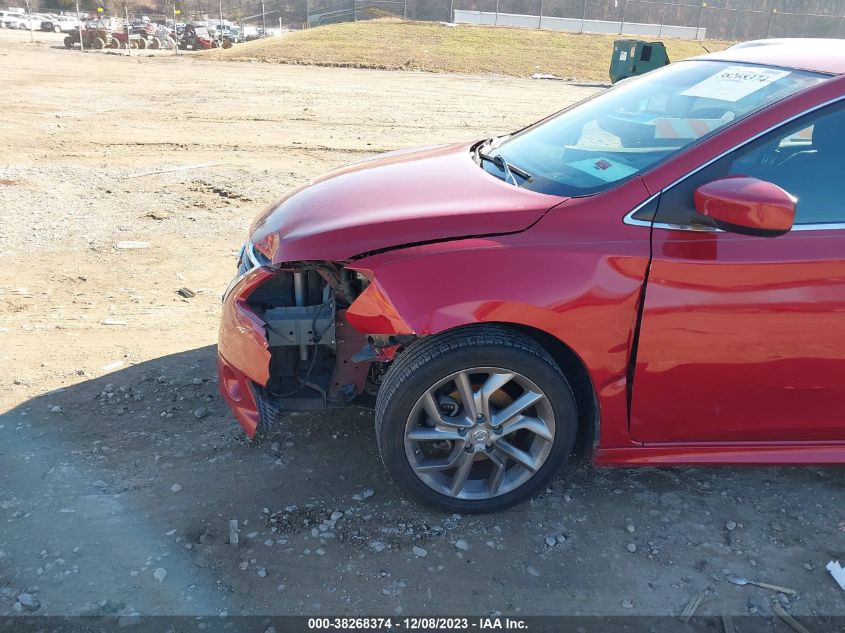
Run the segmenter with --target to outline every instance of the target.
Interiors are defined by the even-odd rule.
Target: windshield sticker
[[[723,70],[681,92],[681,96],[698,97],[730,102],[735,102],[789,75],[791,71],[765,68],[751,68],[744,66],[729,66]]]
[[[598,157],[567,163],[569,166],[591,175],[605,182],[611,182],[619,180],[637,172],[637,169],[624,164],[614,162],[608,158]]]

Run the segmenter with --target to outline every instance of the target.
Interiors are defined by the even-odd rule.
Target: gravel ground
[[[260,443],[248,442],[217,395],[214,361],[219,295],[234,272],[234,255],[253,216],[276,197],[328,169],[374,152],[440,141],[470,139],[514,129],[591,93],[591,89],[532,80],[207,62],[198,57],[121,57],[59,50],[60,40],[44,33],[33,46],[27,35],[0,30],[0,149],[0,358],[4,366],[0,387],[0,614],[456,614],[676,614],[700,591],[706,591],[697,613],[772,616],[773,600],[797,617],[845,613],[844,595],[823,568],[829,559],[844,558],[841,471],[834,469],[597,469],[577,460],[539,498],[498,515],[477,517],[440,515],[405,500],[387,478],[375,450],[371,412],[355,408],[323,415],[294,415]],[[725,582],[727,572],[796,589],[794,597]],[[148,175],[151,170],[208,163],[212,166]],[[230,545],[230,522],[237,520],[239,546]],[[118,248],[126,241],[147,243],[145,248]],[[183,286],[197,293],[189,299],[176,293]]]

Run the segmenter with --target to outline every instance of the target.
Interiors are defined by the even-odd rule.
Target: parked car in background
[[[5,28],[19,28],[19,24],[26,20],[27,18],[26,14],[22,13],[7,12],[3,18],[2,23]]]
[[[235,43],[239,43],[243,41],[243,37],[241,29],[239,27],[226,25],[221,29],[220,25],[217,25],[214,32],[215,39],[218,45],[227,48]]]
[[[7,22],[7,28],[16,28],[22,30],[41,30],[41,23],[49,17],[42,14],[28,14],[21,17],[12,19]]]
[[[78,18],[70,16],[58,16],[42,21],[41,26],[41,30],[47,32],[51,31],[56,33],[63,32],[67,33],[80,27],[81,22]]]
[[[254,222],[223,303],[218,349],[219,389],[248,435],[273,427],[285,411],[339,408],[375,395],[375,438],[386,469],[408,495],[452,513],[504,509],[546,487],[578,445],[599,465],[845,464],[845,218],[841,182],[845,162],[845,41],[832,40],[765,40],[678,62],[624,82],[541,122],[498,138],[394,152],[359,161],[299,188],[268,207]],[[332,459],[356,459],[341,448]]]
[[[257,39],[261,37],[259,28],[254,26],[246,25],[242,29],[242,33],[241,33],[243,41],[251,41]]]
[[[0,11],[0,28],[6,28],[6,20],[14,16],[24,15],[16,11],[10,11],[6,10],[4,11]]]
[[[38,13],[40,14],[31,14],[30,17],[32,24],[32,30],[42,30],[42,26],[45,21],[52,21],[58,17],[52,14]]]

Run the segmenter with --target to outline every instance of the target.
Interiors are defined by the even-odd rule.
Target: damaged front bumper
[[[257,267],[237,277],[224,294],[223,307],[218,342],[218,381],[221,394],[248,435],[253,436],[261,422],[258,406],[254,390],[256,384],[265,385],[269,378],[269,364],[271,355],[266,335],[265,324],[246,303],[253,290],[273,275],[273,270],[266,267]]]
[[[377,359],[355,357],[368,345],[365,336],[346,321],[347,309],[361,291],[360,276],[337,265],[324,262],[306,262],[278,267],[266,266],[245,250],[241,256],[238,275],[224,295],[218,347],[218,368],[220,392],[248,435],[270,428],[283,411],[316,410],[344,406],[366,391],[368,380],[374,375],[371,369]]]

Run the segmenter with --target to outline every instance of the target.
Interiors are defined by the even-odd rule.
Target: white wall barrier
[[[706,28],[680,26],[597,20],[582,20],[578,18],[565,18],[546,16],[538,16],[464,10],[455,9],[454,14],[454,23],[507,26],[563,31],[569,31],[608,34],[622,34],[653,37],[673,37],[704,40],[706,36]]]

